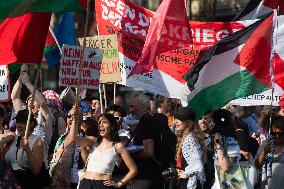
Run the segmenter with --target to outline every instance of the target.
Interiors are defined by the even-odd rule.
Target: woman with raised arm
[[[76,107],[74,107],[68,112],[67,119],[67,128],[66,133],[60,136],[56,143],[52,159],[50,163],[50,170],[51,182],[50,187],[54,189],[69,189],[74,181],[71,179],[75,177],[71,170],[77,162],[75,161],[78,160],[79,154],[75,145],[75,136],[73,136],[74,131],[71,130],[77,129],[76,124],[81,124],[83,117],[82,111],[77,111]]]
[[[118,132],[117,122],[114,116],[110,114],[104,114],[99,117],[98,125],[99,125],[99,136],[97,140],[93,140],[86,138],[76,137],[75,141],[79,145],[83,147],[88,147],[91,149],[86,163],[85,171],[82,176],[82,179],[79,184],[78,189],[86,189],[90,188],[95,189],[116,188],[120,188],[125,185],[133,179],[137,173],[137,169],[135,164],[128,152],[120,141],[119,137]],[[115,165],[120,159],[121,157],[124,162],[129,170],[125,177],[119,181],[114,181],[112,178],[112,173]],[[74,137],[78,135],[74,132]],[[76,129],[72,131],[78,131]]]

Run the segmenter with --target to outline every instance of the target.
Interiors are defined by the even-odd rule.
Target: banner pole
[[[27,138],[28,138],[30,127],[30,120],[32,119],[30,119],[32,115],[32,107],[34,103],[35,96],[36,90],[38,84],[39,76],[40,74],[39,69],[35,69],[38,71],[36,73],[36,77],[33,90],[32,92],[31,105],[32,106],[28,106],[29,113],[28,116],[27,124],[26,126],[25,133],[24,137]]]
[[[100,105],[101,109],[101,114],[103,114],[103,106],[102,97],[101,84],[99,84],[99,93],[100,103],[101,107]]]
[[[105,102],[105,110],[107,107],[107,97],[105,84],[103,84],[103,89]]]
[[[116,92],[116,83],[114,83],[114,97],[113,101],[114,99],[113,104],[115,104]]]
[[[78,84],[76,90],[76,100],[75,102],[77,113],[79,109],[79,103],[80,99],[79,101],[80,91],[80,84],[82,76],[82,70],[84,61],[85,51],[86,43],[86,39],[88,32],[89,19],[90,15],[90,10],[91,0],[88,0],[87,5],[87,12],[85,24],[84,36],[82,52],[82,57],[80,63],[79,73],[79,77]],[[77,120],[77,124],[79,124],[79,123]],[[75,118],[77,119],[80,117]],[[79,116],[79,115],[80,114],[76,115]],[[79,125],[77,125],[77,126],[78,127]]]
[[[86,39],[88,31],[89,20],[90,14],[90,10],[91,0],[88,0],[87,3],[87,13],[85,22],[84,35],[83,42],[82,53],[81,62],[80,60],[79,77],[78,84],[76,90],[77,90],[76,93],[76,106],[78,112],[79,105],[80,87],[80,83],[82,75],[82,70],[84,59],[85,50],[86,44]]]
[[[42,66],[40,66],[40,82],[41,90],[41,94],[43,91],[43,80],[42,76],[43,78]]]

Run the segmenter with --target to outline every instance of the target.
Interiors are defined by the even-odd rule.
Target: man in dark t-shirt
[[[155,140],[157,140],[155,136],[155,122],[153,116],[149,114],[144,114],[146,115],[142,116],[138,125],[135,137],[134,138],[134,145],[143,145],[144,149],[138,152],[133,154],[133,157],[138,169],[138,173],[135,179],[131,185],[128,189],[133,189],[131,188],[140,189],[153,189],[162,188],[161,184],[162,182],[161,173],[159,172],[159,168],[158,164],[154,160],[154,152]]]

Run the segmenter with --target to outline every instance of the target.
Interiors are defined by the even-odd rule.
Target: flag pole
[[[192,12],[191,8],[192,4],[192,0],[189,0],[189,5],[188,6],[189,12],[188,10],[189,14],[189,20],[193,19],[192,18]],[[195,63],[196,60],[196,55],[194,51],[194,46],[193,41],[191,45],[191,50],[193,54],[194,65],[196,62]],[[187,2],[186,0],[185,3]],[[192,35],[191,36],[192,38]]]
[[[43,78],[42,66],[40,66],[40,82],[41,90],[41,94],[43,91],[43,80],[42,76]]]
[[[104,83],[103,85],[104,96],[105,102],[105,110],[107,107],[107,100],[106,87]]]
[[[30,129],[30,122],[32,114],[32,107],[34,103],[35,96],[36,90],[38,84],[39,76],[40,74],[39,69],[35,69],[38,71],[36,73],[36,77],[33,90],[32,92],[31,105],[32,106],[28,106],[29,113],[28,116],[27,124],[26,126],[25,133],[24,137],[27,138],[28,138]]]
[[[270,148],[271,146],[271,151],[267,154],[265,158],[265,162],[262,168],[262,172],[265,172],[262,177],[262,181],[264,182],[265,186],[266,187],[270,180],[272,176],[272,166],[275,149],[274,140],[271,134],[272,122],[272,109],[274,97],[275,83],[274,72],[273,67],[274,69],[275,65],[273,65],[273,58],[276,52],[277,43],[277,36],[275,42],[273,45],[273,50],[271,54],[270,61],[270,71],[272,91],[271,92],[271,102],[270,106],[271,110],[270,111],[269,122],[268,137],[268,141],[272,142],[271,143]],[[275,9],[274,11],[273,24],[275,20],[276,34],[278,37],[278,25],[277,12],[275,15]]]
[[[84,35],[83,42],[82,53],[81,62],[80,60],[79,77],[78,84],[76,90],[77,88],[76,95],[76,104],[75,102],[76,106],[78,112],[79,105],[80,87],[80,83],[82,75],[82,70],[84,59],[86,43],[86,39],[88,31],[89,20],[90,14],[90,8],[91,0],[88,0],[87,3],[87,13],[85,22]]]
[[[101,114],[103,114],[103,106],[102,97],[101,84],[99,84],[99,93],[100,103],[101,107],[100,105],[101,109]]]
[[[113,104],[115,104],[116,92],[116,84],[115,82],[113,86],[114,88],[114,99]]]
[[[273,49],[270,59],[270,68],[271,84],[272,88],[271,97],[271,102],[270,106],[272,109],[274,96],[275,84],[274,71],[275,65],[273,65],[273,58],[276,53],[277,41],[278,43],[277,37],[275,38],[275,43],[273,45]],[[275,15],[275,9],[274,11],[274,15],[273,22],[275,21],[276,25],[275,23],[276,31],[276,36],[279,36],[278,35],[278,26],[279,28],[278,23],[279,25],[277,16],[279,9],[279,5],[276,13]],[[271,128],[272,116],[272,112],[270,112],[270,121],[269,132],[269,136],[271,133]],[[274,20],[275,19],[277,20]]]

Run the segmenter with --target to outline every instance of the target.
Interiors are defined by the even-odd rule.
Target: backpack
[[[155,125],[155,146],[155,158],[156,162],[160,165],[161,172],[167,169],[176,165],[176,150],[177,138],[175,134],[171,131],[168,125],[167,117],[165,115],[161,114],[156,114],[154,115]]]

